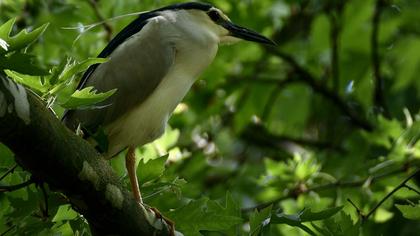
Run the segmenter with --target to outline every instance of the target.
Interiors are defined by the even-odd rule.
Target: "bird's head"
[[[166,12],[169,14],[173,14],[178,21],[180,27],[191,32],[191,34],[207,34],[213,37],[221,44],[231,44],[241,40],[245,40],[264,44],[275,45],[273,41],[262,35],[254,31],[235,24],[219,9],[209,4],[194,2],[177,4],[157,10],[161,12]]]

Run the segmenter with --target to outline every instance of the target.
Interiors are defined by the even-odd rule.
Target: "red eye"
[[[214,10],[212,10],[207,13],[210,18],[215,22],[217,22],[221,20],[221,17],[218,11]]]

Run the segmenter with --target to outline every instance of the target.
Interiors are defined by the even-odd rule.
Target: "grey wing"
[[[107,62],[99,65],[86,81],[84,87],[92,86],[98,91],[103,92],[118,88],[115,94],[105,101],[99,104],[100,109],[80,110],[69,111],[64,119],[65,124],[73,130],[80,124],[84,127],[93,132],[100,126],[104,127],[117,119],[122,115],[144,102],[153,92],[165,76],[173,63],[175,56],[175,49],[172,43],[161,36],[161,24],[164,24],[163,20],[153,19],[145,25],[143,29],[126,40],[123,44],[119,46],[111,53]]]

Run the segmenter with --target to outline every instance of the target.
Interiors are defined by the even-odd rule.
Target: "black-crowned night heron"
[[[208,4],[198,3],[181,3],[143,13],[120,32],[105,48],[98,57],[110,59],[105,63],[91,66],[84,74],[77,89],[92,85],[98,91],[105,92],[116,88],[117,92],[103,103],[98,109],[68,111],[64,116],[63,120],[68,127],[74,130],[80,125],[91,133],[95,133],[98,129],[102,129],[108,140],[107,150],[102,154],[107,158],[111,158],[127,148],[126,165],[134,196],[137,201],[142,203],[136,175],[135,147],[149,143],[162,135],[170,115],[202,72],[213,60],[220,44],[228,44],[236,42],[242,39],[267,44],[274,44],[271,40],[255,32],[233,24],[226,15],[216,8]]]

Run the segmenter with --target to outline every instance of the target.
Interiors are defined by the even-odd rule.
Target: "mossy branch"
[[[63,126],[53,113],[47,109],[37,96],[0,74],[0,141],[11,149],[15,154],[17,163],[32,174],[33,178],[48,183],[51,189],[62,192],[66,196],[74,208],[87,219],[94,235],[169,235],[168,225],[162,220],[158,218],[146,207],[138,204],[122,184],[110,166],[92,146]]]

